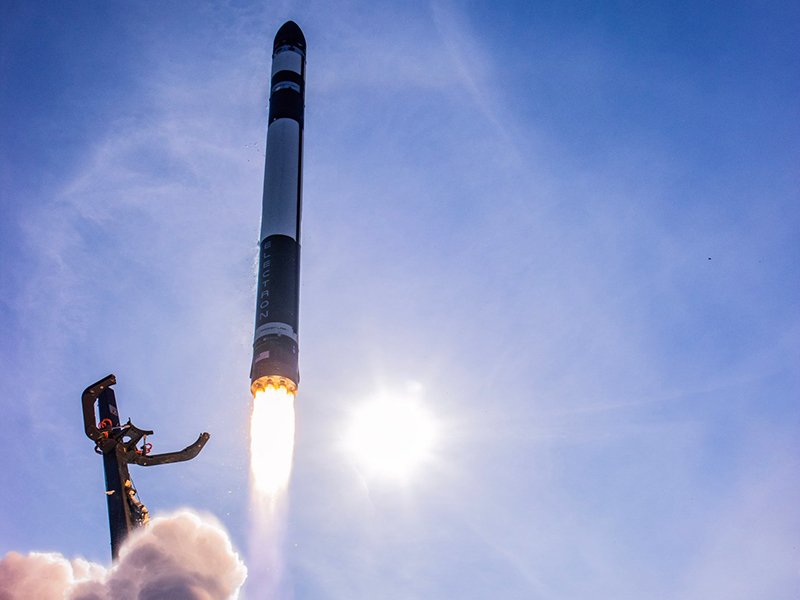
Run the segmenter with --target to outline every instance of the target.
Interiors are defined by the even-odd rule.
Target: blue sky
[[[800,591],[799,255],[800,73],[795,52],[800,9],[792,2],[372,2],[6,2],[0,12],[0,165],[0,403],[0,552],[51,550],[107,562],[108,544],[101,466],[81,428],[79,396],[85,386],[114,371],[122,414],[155,431],[155,451],[177,450],[208,429],[213,439],[195,462],[132,473],[145,503],[155,513],[189,505],[218,515],[242,550],[248,532],[247,469],[250,358],[270,56],[273,34],[286,19],[296,19],[309,39],[301,319],[301,386],[285,560],[293,598],[736,598],[795,599]],[[369,479],[339,448],[350,407],[382,393],[417,395],[441,423],[436,460],[402,485]]]

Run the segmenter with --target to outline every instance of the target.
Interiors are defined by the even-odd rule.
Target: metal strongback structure
[[[210,437],[208,433],[202,433],[194,443],[181,451],[161,454],[150,454],[151,444],[147,443],[147,436],[152,435],[153,431],[141,429],[132,424],[129,418],[126,424],[121,424],[114,391],[111,386],[116,384],[116,377],[112,374],[88,387],[82,394],[82,407],[86,435],[95,442],[95,451],[103,456],[112,553],[115,560],[124,541],[132,531],[147,524],[149,520],[148,511],[139,499],[128,470],[128,464],[148,466],[187,461],[197,456]],[[98,424],[95,412],[95,402],[98,406],[100,420]]]

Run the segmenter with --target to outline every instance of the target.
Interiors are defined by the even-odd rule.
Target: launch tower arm
[[[102,391],[117,383],[114,375],[110,374],[85,389],[82,395],[82,402],[84,425],[87,437],[98,443],[108,439],[108,432],[101,431],[97,424],[95,409],[95,404]]]
[[[197,456],[211,436],[205,431],[198,438],[195,442],[181,451],[151,455],[142,453],[142,454],[135,453],[129,460],[129,462],[143,466],[149,466],[172,463],[187,461]]]
[[[148,466],[186,461],[196,457],[210,438],[208,433],[202,433],[195,442],[181,451],[153,455],[149,454],[151,444],[147,443],[147,436],[152,435],[153,431],[137,428],[129,419],[126,424],[121,424],[114,390],[111,386],[116,385],[116,377],[112,374],[84,389],[81,400],[85,433],[95,444],[95,451],[102,455],[106,484],[106,492],[113,559],[117,558],[123,542],[132,531],[146,525],[149,520],[148,511],[138,498],[138,494],[129,474],[128,464]],[[97,425],[96,404],[101,421]]]

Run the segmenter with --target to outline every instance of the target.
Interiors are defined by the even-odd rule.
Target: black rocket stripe
[[[276,83],[288,81],[297,84],[302,91],[304,87],[304,79],[302,75],[290,70],[281,70],[274,75],[271,80],[271,87],[275,86]]]
[[[269,107],[269,125],[277,119],[286,118],[291,118],[298,122],[302,129],[304,122],[304,106],[302,96],[295,91],[290,89],[280,89],[271,95]]]

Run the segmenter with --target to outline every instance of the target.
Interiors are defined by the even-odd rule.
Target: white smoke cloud
[[[56,553],[32,553],[26,556],[12,551],[0,561],[0,600],[232,600],[238,597],[239,590],[247,575],[247,569],[233,548],[227,533],[218,522],[189,512],[182,512],[172,516],[155,518],[146,529],[133,535],[121,550],[118,562],[109,568],[80,559],[70,561]]]

